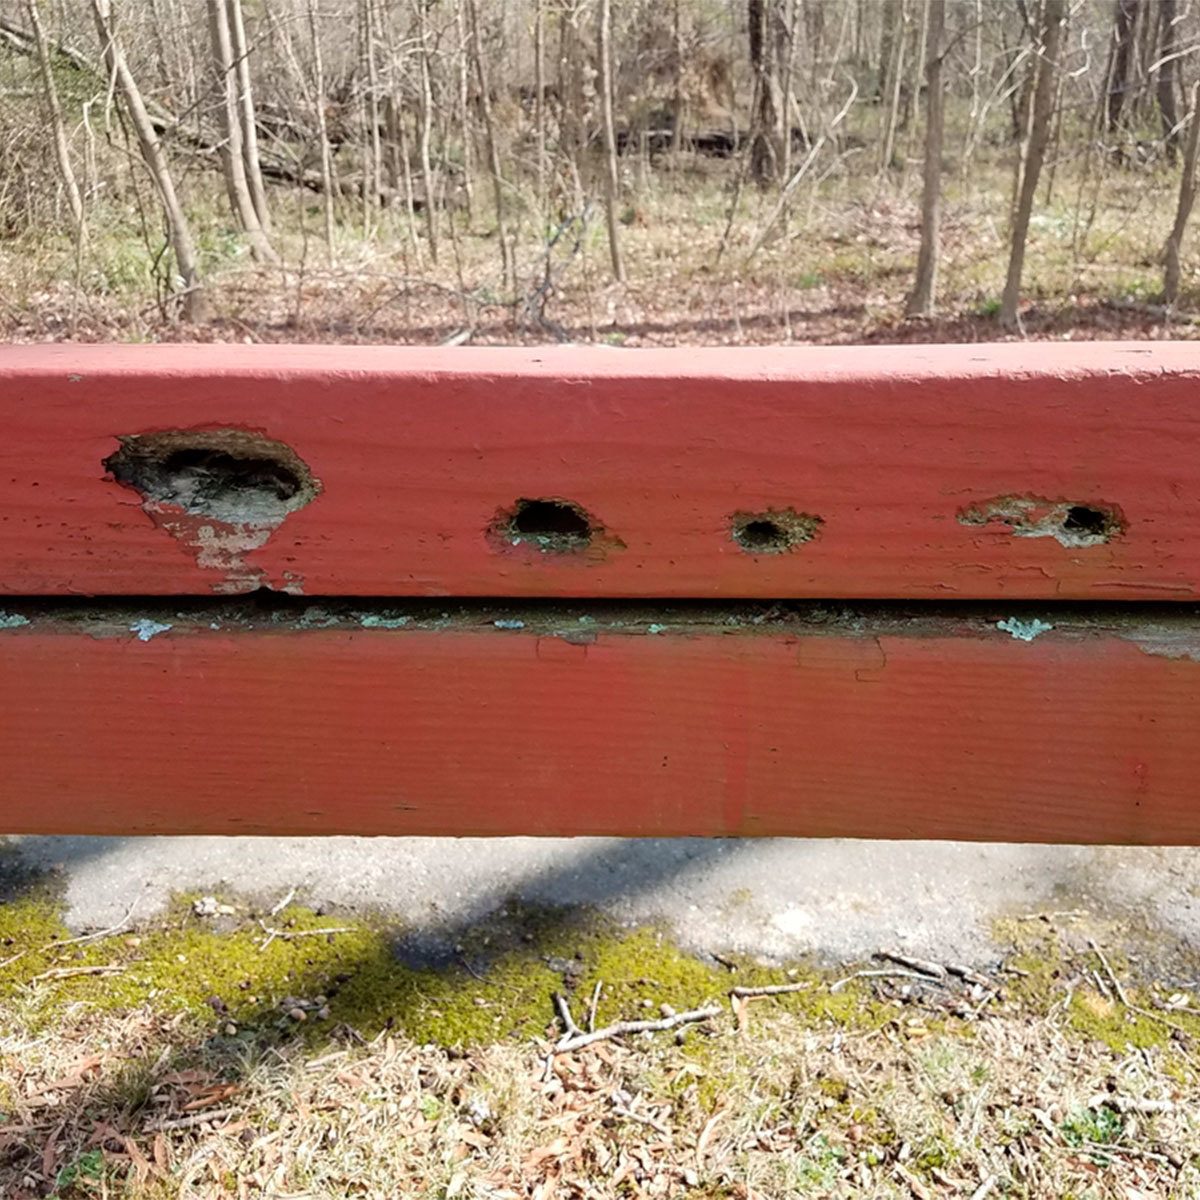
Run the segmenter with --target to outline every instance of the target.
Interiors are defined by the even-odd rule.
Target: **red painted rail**
[[[1115,344],[622,352],[591,349],[417,351],[363,347],[37,347],[0,350],[0,592],[11,594],[229,594],[267,587],[311,595],[428,596],[1193,599],[1200,595],[1200,355],[1192,344]],[[135,466],[199,465],[224,449],[266,463],[265,487],[296,488],[274,508],[166,503],[113,478],[113,457],[128,437]],[[521,501],[561,506],[521,512]]]
[[[41,347],[0,351],[0,832],[742,835],[917,837],[1200,844],[1200,622],[1191,603],[1200,598],[1200,352],[1190,346],[1109,344],[770,351],[412,351],[346,347]],[[239,592],[289,592],[274,606]]]

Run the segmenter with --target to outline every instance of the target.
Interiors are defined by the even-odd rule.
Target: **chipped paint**
[[[520,630],[525,628],[525,621],[517,619],[496,619],[492,622],[495,628],[505,630]]]
[[[130,624],[130,631],[137,635],[138,641],[148,642],[158,635],[172,630],[172,624],[158,622],[148,618],[142,618]]]
[[[996,622],[996,627],[1000,630],[1007,632],[1016,640],[1031,642],[1041,635],[1054,629],[1053,625],[1036,618],[1025,620],[1013,617],[1004,619]]]
[[[12,629],[26,626],[30,623],[28,618],[17,614],[11,614],[0,611],[0,629]]]
[[[961,525],[982,527],[994,524],[1007,526],[1013,536],[1024,538],[1052,538],[1066,548],[1085,548],[1104,544],[1123,533],[1126,527],[1125,519],[1115,506],[1102,503],[1082,503],[1036,496],[1008,495],[970,506],[960,511],[957,519]]]

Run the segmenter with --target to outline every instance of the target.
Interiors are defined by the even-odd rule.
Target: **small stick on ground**
[[[278,929],[268,926],[260,918],[258,922],[262,931],[268,935],[264,940],[259,948],[261,953],[277,938],[288,941],[309,937],[356,932],[352,927],[334,927],[292,931]]]
[[[710,1020],[720,1015],[723,1009],[715,1005],[679,1013],[657,1020],[619,1022],[601,1029],[586,1033],[567,1034],[552,1049],[552,1056],[573,1051],[600,1041],[643,1032],[662,1032],[687,1024]]]
[[[569,1006],[564,996],[556,991],[553,995],[554,1005],[565,1030],[564,1039],[580,1036],[582,1031],[577,1026],[570,1011]]]
[[[232,1107],[221,1109],[215,1109],[176,1118],[170,1118],[145,1126],[145,1132],[162,1132],[187,1129],[212,1122],[222,1120],[239,1115],[239,1110]]]
[[[294,887],[288,891],[286,895],[271,908],[268,915],[272,917],[277,916],[279,912],[286,908],[296,896],[297,889]]]
[[[83,976],[108,975],[122,973],[126,967],[115,965],[107,966],[93,966],[51,969],[33,977],[29,982],[33,983],[50,980],[59,980]]]
[[[730,990],[730,996],[739,999],[746,999],[795,993],[807,989],[813,985],[808,981],[794,983],[775,985],[736,987]]]
[[[999,984],[994,980],[962,964],[946,963],[946,970],[949,974],[958,977],[966,982],[987,990],[994,992],[999,990]]]
[[[1088,945],[1097,955],[1122,1004],[1126,1007],[1131,1007],[1129,999],[1121,983],[1116,976],[1104,953],[1094,939],[1088,938]]]
[[[672,1131],[656,1119],[636,1112],[626,1107],[614,1104],[612,1110],[615,1115],[647,1125],[665,1137],[670,1137]]]
[[[860,978],[900,978],[916,980],[928,986],[940,986],[937,980],[925,974],[909,970],[893,969],[881,969],[877,970],[861,970],[834,982],[830,987],[831,992],[837,991],[853,980]]]
[[[594,988],[589,1007],[587,1022],[588,1032],[594,1032],[597,1008],[602,990],[602,980],[597,980]]]
[[[941,964],[907,955],[897,951],[889,950],[881,950],[876,953],[875,957],[882,960],[892,962],[908,969],[936,979],[945,979],[948,973],[947,968]]]
[[[997,1175],[989,1175],[980,1184],[971,1195],[970,1200],[983,1200],[991,1192],[997,1181]]]

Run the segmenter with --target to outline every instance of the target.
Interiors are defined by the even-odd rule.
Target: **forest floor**
[[[659,930],[622,928],[578,912],[508,908],[464,934],[453,953],[435,962],[412,955],[403,934],[355,916],[313,912],[286,894],[268,906],[229,895],[179,897],[165,916],[72,938],[45,883],[33,880],[0,907],[0,1190],[6,1200],[300,1197],[580,1198],[971,1197],[1193,1197],[1200,1193],[1200,963],[1172,948],[1132,966],[1127,947],[1146,933],[1070,910],[1022,915],[997,923],[998,957],[981,971],[887,955],[839,969],[685,955]],[[562,1049],[563,1007],[584,1031],[619,1021],[661,1021],[671,1027]]]
[[[214,178],[199,175],[189,188],[212,318],[196,326],[176,322],[152,268],[162,240],[131,221],[137,209],[128,195],[113,194],[98,210],[85,251],[78,255],[66,231],[24,231],[0,243],[0,335],[9,340],[161,340],[391,342],[399,344],[597,342],[616,346],[971,341],[1001,338],[1187,338],[1200,336],[1200,275],[1185,243],[1184,298],[1172,311],[1156,303],[1161,286],[1160,252],[1174,211],[1177,171],[1163,164],[1067,163],[1048,173],[1035,210],[1028,249],[1021,330],[1003,331],[996,322],[1006,263],[1010,167],[999,149],[963,170],[947,165],[937,317],[905,320],[903,310],[917,252],[920,222],[915,165],[883,175],[848,152],[836,177],[797,192],[785,216],[772,222],[777,196],[738,186],[727,165],[684,156],[671,168],[626,164],[630,200],[620,212],[628,281],[613,283],[602,211],[597,205],[547,231],[532,214],[529,195],[515,192],[509,227],[516,277],[505,285],[495,224],[480,180],[471,212],[438,213],[439,257],[433,262],[422,215],[411,225],[403,206],[372,213],[368,232],[359,202],[342,203],[331,254],[325,245],[320,198],[277,197],[275,240],[284,265],[255,265],[225,218]]]

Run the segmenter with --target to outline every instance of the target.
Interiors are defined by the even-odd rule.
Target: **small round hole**
[[[1109,519],[1107,514],[1099,510],[1084,506],[1074,505],[1068,508],[1062,522],[1062,528],[1069,533],[1090,537],[1104,537],[1109,531]]]
[[[816,536],[822,521],[820,517],[804,514],[790,508],[756,513],[740,513],[733,516],[732,536],[737,545],[750,554],[778,554],[786,552]]]
[[[758,552],[776,552],[785,548],[791,543],[786,531],[773,521],[762,519],[749,521],[735,532],[736,541],[745,549]]]

